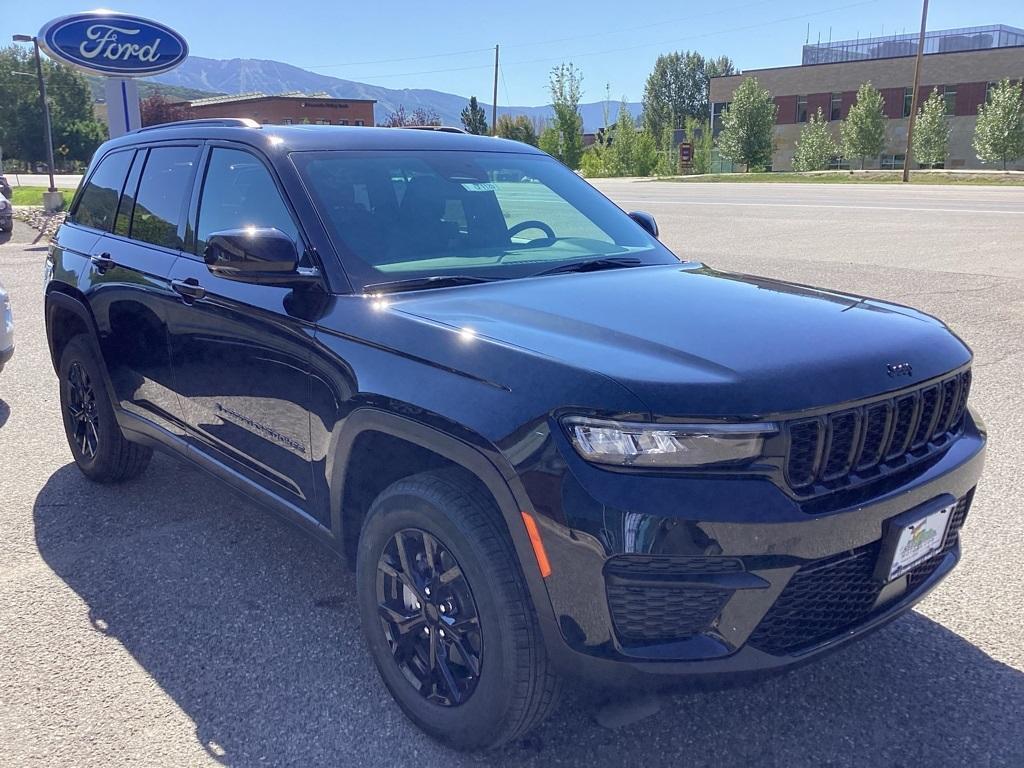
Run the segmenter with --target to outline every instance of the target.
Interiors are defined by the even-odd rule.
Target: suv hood
[[[394,310],[452,327],[472,329],[478,337],[519,348],[610,377],[634,392],[655,415],[754,417],[838,404],[904,388],[947,372],[970,361],[970,350],[938,320],[912,309],[875,300],[763,278],[718,272],[706,267],[673,265],[632,268],[524,279],[390,296]],[[889,365],[901,364],[900,375],[890,376]]]

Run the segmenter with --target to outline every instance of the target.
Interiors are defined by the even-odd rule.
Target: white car
[[[0,196],[0,232],[8,232],[12,231],[13,225],[13,208],[11,203],[5,196]]]
[[[0,323],[0,372],[13,354],[14,350],[14,325],[9,296],[1,284],[0,287],[0,315],[2,315],[2,323]]]

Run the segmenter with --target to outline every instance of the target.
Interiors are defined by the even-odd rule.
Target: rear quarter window
[[[106,232],[111,231],[117,209],[120,196],[133,154],[133,150],[113,152],[103,158],[85,185],[77,204],[70,216],[72,223]]]

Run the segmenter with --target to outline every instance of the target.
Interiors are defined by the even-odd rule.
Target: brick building
[[[900,35],[891,37],[804,46],[802,65],[745,71],[741,75],[713,78],[709,89],[715,131],[720,130],[721,114],[745,77],[754,77],[773,94],[777,108],[773,170],[791,170],[794,147],[803,123],[820,107],[838,139],[838,121],[846,117],[861,83],[869,82],[883,94],[887,120],[885,149],[880,157],[868,160],[867,168],[902,169],[911,99],[918,35]],[[984,103],[988,87],[1002,79],[1024,79],[1024,30],[1000,26],[928,32],[919,88],[919,103],[936,88],[944,95],[950,117],[949,157],[946,168],[984,168],[971,147],[979,104]],[[845,160],[836,157],[834,167],[849,167]],[[1024,169],[1021,161],[1014,167]]]
[[[311,95],[297,92],[273,95],[254,93],[213,97],[190,102],[191,116],[195,118],[218,117],[233,117],[250,118],[263,124],[319,124],[365,126],[374,126],[374,100],[332,98],[324,93]]]

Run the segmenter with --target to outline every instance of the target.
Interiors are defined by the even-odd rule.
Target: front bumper
[[[561,450],[566,470],[558,482],[557,511],[550,477],[543,487],[528,475],[523,480],[536,510],[553,572],[546,583],[560,637],[548,640],[549,652],[563,670],[612,681],[679,675],[702,678],[769,671],[802,662],[868,632],[908,610],[949,573],[959,559],[959,529],[966,517],[984,462],[985,436],[968,416],[963,434],[935,461],[853,505],[812,513],[766,478],[671,478],[602,471]],[[959,503],[940,551],[909,573],[885,585],[873,578],[887,520],[906,511],[954,503]]]

